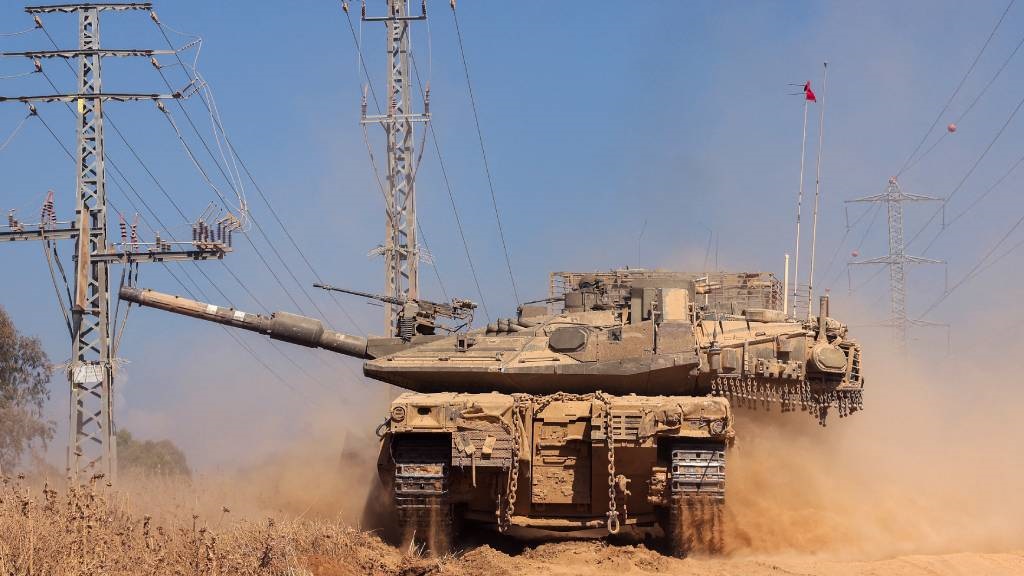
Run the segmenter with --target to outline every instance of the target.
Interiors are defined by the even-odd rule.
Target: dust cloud
[[[1024,427],[1018,412],[1024,392],[1000,370],[976,357],[918,364],[866,357],[867,377],[864,411],[843,420],[831,419],[826,429],[820,429],[812,419],[800,414],[785,416],[739,410],[737,416],[738,447],[730,456],[728,548],[735,554],[812,554],[839,559],[873,559],[904,555],[1017,550],[1024,547],[1024,494],[1024,466],[1018,442]]]
[[[237,521],[254,521],[268,518],[340,521],[354,527],[365,527],[364,509],[372,487],[378,484],[376,466],[379,442],[371,431],[350,430],[336,414],[331,418],[320,418],[321,423],[305,436],[294,436],[285,446],[258,458],[255,462],[224,468],[194,472],[191,478],[178,478],[126,475],[120,479],[118,489],[128,508],[143,511],[158,519],[173,520],[189,514],[198,515],[204,523],[227,524]],[[248,443],[239,435],[238,451],[246,451]]]

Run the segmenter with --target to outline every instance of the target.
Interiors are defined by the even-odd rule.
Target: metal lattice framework
[[[63,102],[76,104],[77,140],[75,153],[76,167],[76,214],[74,220],[61,228],[45,222],[0,232],[0,240],[13,241],[75,239],[75,270],[73,295],[70,304],[72,354],[68,369],[70,397],[70,420],[67,459],[68,474],[74,480],[84,473],[102,473],[113,482],[117,469],[117,455],[113,419],[114,350],[111,335],[109,265],[222,258],[231,248],[221,240],[193,242],[180,251],[165,242],[123,244],[119,249],[108,242],[103,102],[180,98],[182,94],[109,94],[102,91],[102,58],[106,56],[123,57],[133,56],[148,57],[166,52],[149,50],[109,50],[100,48],[100,11],[152,10],[150,3],[83,3],[46,6],[32,6],[25,9],[28,14],[54,13],[77,14],[79,19],[79,49],[3,53],[7,56],[76,59],[78,64],[78,84],[76,94],[0,97],[0,102]]]
[[[77,174],[76,217],[79,224],[79,235],[75,254],[80,264],[75,278],[74,301],[72,305],[72,330],[73,346],[70,367],[70,400],[72,409],[68,453],[68,465],[71,470],[81,470],[83,457],[87,468],[99,463],[104,472],[111,476],[115,471],[116,446],[113,440],[112,408],[113,362],[110,341],[109,302],[109,270],[106,262],[90,260],[90,256],[107,250],[107,223],[103,126],[103,100],[82,98],[78,102]],[[78,54],[78,94],[101,94],[101,56],[97,53]],[[78,10],[79,22],[80,50],[89,51],[99,49],[99,14],[96,6]]]
[[[379,123],[385,130],[387,141],[387,184],[385,192],[386,232],[384,244],[376,251],[385,258],[385,294],[390,297],[418,299],[419,281],[418,276],[419,250],[417,239],[415,184],[414,122],[428,122],[430,113],[413,113],[412,108],[412,92],[410,66],[410,21],[426,20],[425,2],[419,15],[409,15],[407,0],[387,0],[387,17],[367,17],[364,3],[362,17],[365,22],[384,22],[387,30],[388,101],[385,114],[369,116],[363,113],[363,123]],[[395,305],[387,304],[385,308],[385,324],[392,335],[398,335],[398,311]]]
[[[919,322],[908,319],[906,308],[906,286],[905,265],[911,263],[943,264],[943,261],[907,255],[905,251],[903,216],[903,204],[907,202],[938,201],[942,203],[942,199],[929,196],[904,193],[895,177],[890,177],[885,193],[851,200],[847,203],[886,203],[888,218],[888,237],[889,255],[860,261],[852,261],[851,265],[883,264],[888,266],[890,274],[890,319],[884,324],[892,328],[895,345],[900,352],[906,352],[908,328]]]

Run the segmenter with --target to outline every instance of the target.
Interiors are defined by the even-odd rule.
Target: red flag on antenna
[[[806,100],[812,102],[817,102],[815,94],[812,90],[810,81],[807,81],[804,86],[803,89]]]

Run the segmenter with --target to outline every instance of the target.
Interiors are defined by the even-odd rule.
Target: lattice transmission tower
[[[939,198],[902,192],[896,177],[890,177],[885,193],[850,200],[846,203],[882,203],[886,205],[888,220],[888,239],[889,255],[849,263],[853,265],[883,264],[888,266],[890,275],[890,318],[881,325],[891,327],[895,346],[898,352],[904,353],[907,347],[908,329],[912,326],[933,325],[929,322],[908,319],[906,307],[906,276],[905,268],[907,264],[944,264],[944,261],[907,255],[904,237],[903,204],[910,202],[944,202]]]
[[[429,121],[429,89],[424,97],[422,113],[414,112],[412,103],[413,91],[410,64],[410,22],[427,20],[426,1],[421,2],[420,14],[410,14],[408,0],[387,0],[387,14],[383,16],[367,16],[365,0],[362,5],[362,21],[367,22],[384,22],[387,33],[387,68],[388,76],[385,109],[378,115],[367,115],[367,98],[365,88],[362,103],[362,122],[380,124],[385,131],[387,143],[387,175],[385,189],[386,233],[384,243],[372,252],[383,256],[385,264],[385,295],[398,298],[415,299],[419,297],[419,279],[418,274],[420,251],[417,239],[415,176],[417,168],[414,152],[414,123]],[[398,306],[385,304],[385,325],[392,336],[402,335],[402,328],[398,323]]]
[[[110,265],[222,258],[231,249],[224,222],[218,222],[215,233],[203,221],[195,224],[191,242],[173,243],[156,238],[154,242],[139,242],[133,225],[130,241],[126,236],[126,228],[122,222],[120,244],[111,244],[108,239],[108,202],[106,186],[106,158],[104,142],[104,103],[180,98],[183,94],[148,94],[103,92],[101,66],[104,57],[153,57],[175,51],[136,49],[104,49],[100,43],[100,12],[151,10],[151,3],[83,3],[25,7],[25,11],[35,18],[48,13],[74,14],[78,16],[79,45],[77,50],[56,50],[2,53],[3,56],[31,58],[41,71],[41,59],[60,58],[77,61],[77,93],[0,97],[0,102],[23,102],[35,113],[34,102],[71,104],[76,117],[77,141],[74,151],[76,166],[76,210],[74,220],[58,222],[50,200],[38,224],[21,223],[12,216],[5,231],[0,231],[0,241],[74,239],[75,272],[69,302],[62,302],[72,341],[72,352],[67,372],[70,395],[70,421],[66,471],[75,480],[81,474],[104,473],[112,482],[116,475],[117,450],[114,436],[113,389],[115,373],[115,344],[112,337],[110,311]]]

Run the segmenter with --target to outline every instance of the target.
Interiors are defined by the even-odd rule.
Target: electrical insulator
[[[128,240],[127,224],[122,214],[118,214],[119,220],[119,226],[121,241],[122,246],[126,245]]]
[[[56,218],[54,204],[54,193],[50,189],[44,202],[41,214],[41,225],[56,225]]]
[[[139,215],[135,214],[133,221],[130,228],[131,236],[131,242],[133,246],[137,246],[139,242],[138,234],[137,232]]]

